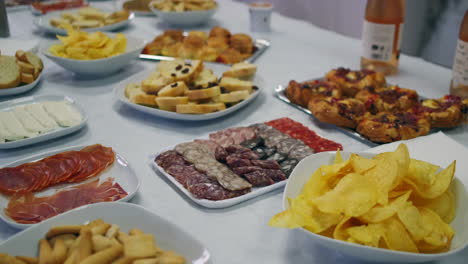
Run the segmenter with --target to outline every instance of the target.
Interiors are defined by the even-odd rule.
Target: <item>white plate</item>
[[[38,136],[14,141],[9,141],[4,143],[0,143],[0,149],[7,149],[16,148],[37,143],[66,135],[74,132],[82,128],[86,123],[88,118],[85,112],[82,107],[77,104],[73,99],[67,96],[51,95],[41,95],[39,96],[33,96],[23,97],[16,99],[10,100],[0,103],[0,111],[7,111],[12,109],[16,106],[46,101],[60,101],[64,100],[69,102],[75,109],[79,111],[83,118],[81,123],[77,125],[70,127],[61,127],[55,130],[40,134]]]
[[[162,11],[152,6],[154,2],[160,2],[160,0],[156,0],[151,2],[150,2],[149,6],[152,11],[157,17],[166,22],[172,25],[185,26],[192,26],[199,25],[205,23],[210,20],[217,11],[218,7],[216,6],[215,8],[207,10],[193,11],[176,12],[174,11]]]
[[[264,84],[263,80],[257,73],[253,81],[258,88],[259,89],[255,91],[245,100],[221,111],[205,114],[182,114],[174,112],[161,110],[159,109],[131,103],[125,95],[125,87],[131,83],[141,83],[142,80],[146,79],[153,70],[146,70],[146,71],[136,74],[121,82],[114,88],[114,95],[119,101],[128,106],[140,111],[156,116],[170,119],[194,121],[207,120],[221,117],[238,110],[251,102],[260,94]],[[209,64],[205,63],[205,67],[213,70],[215,75],[220,77],[224,71],[228,70],[229,66],[217,64]]]
[[[49,51],[50,46],[56,44],[60,44],[60,42],[56,41],[42,47],[41,52],[56,63],[66,69],[77,74],[95,76],[101,76],[114,73],[132,62],[133,60],[138,58],[145,45],[145,41],[141,39],[128,36],[126,36],[127,42],[125,53],[102,59],[88,60],[81,60],[65,58],[53,55]],[[105,34],[113,38],[114,38],[116,34],[110,33]]]
[[[53,18],[60,17],[62,13],[75,13],[80,9],[78,8],[50,12],[42,16],[34,18],[33,23],[41,29],[54,34],[66,35],[66,31],[62,29],[55,27],[50,24],[50,20]],[[117,23],[103,26],[99,27],[90,28],[86,28],[80,29],[88,32],[105,31],[113,31],[119,29],[128,25],[134,17],[134,13],[130,13],[130,15],[128,19]],[[106,12],[111,12],[106,10],[102,10]]]
[[[172,150],[176,147],[174,146],[168,147],[155,154],[150,155],[148,162],[151,167],[156,171],[160,172],[169,180],[182,192],[190,199],[194,202],[204,207],[211,208],[216,208],[216,209],[229,207],[240,203],[256,197],[274,190],[281,188],[286,184],[287,180],[281,181],[268,186],[260,187],[253,187],[249,193],[236,197],[228,199],[223,200],[215,201],[204,199],[197,199],[181,184],[172,176],[170,174],[166,173],[164,169],[158,165],[155,161],[156,157],[166,151]]]
[[[23,85],[16,87],[12,88],[0,89],[0,97],[3,96],[7,96],[19,94],[24,93],[34,88],[39,82],[42,76],[43,72],[42,70],[41,72],[34,82],[33,82],[29,84]]]
[[[370,247],[333,239],[310,232],[302,228],[298,229],[307,234],[311,242],[339,251],[347,255],[373,263],[377,262],[400,263],[412,263],[433,261],[442,259],[461,251],[468,246],[468,230],[466,227],[466,222],[468,218],[468,199],[467,194],[462,182],[455,177],[451,187],[455,194],[456,198],[456,210],[457,214],[451,225],[455,232],[455,236],[452,241],[451,248],[448,252],[432,254],[420,253],[413,253]],[[289,203],[287,198],[293,198],[299,195],[304,185],[308,180],[313,172],[322,165],[333,163],[335,156],[335,152],[324,152],[307,157],[299,162],[289,177],[283,196],[283,209],[289,208]],[[372,158],[375,154],[363,152],[357,154],[367,158]],[[352,152],[341,152],[343,159],[348,159]]]
[[[99,218],[109,223],[119,225],[122,231],[127,232],[133,228],[138,228],[147,233],[153,234],[157,242],[158,246],[165,250],[171,250],[185,257],[188,263],[193,264],[212,264],[212,259],[209,251],[196,239],[179,227],[157,215],[140,206],[128,203],[99,203],[94,205],[85,206],[45,221],[12,237],[0,245],[0,252],[12,255],[33,256],[37,256],[38,250],[37,244],[39,239],[44,238],[45,234],[51,227],[61,225],[79,225]]]
[[[123,156],[116,152],[115,162],[108,168],[98,176],[101,182],[110,177],[114,178],[114,182],[117,182],[128,194],[127,196],[117,201],[125,202],[131,199],[136,193],[140,185],[140,180],[133,169]],[[14,167],[29,162],[36,161],[43,158],[48,157],[61,152],[72,150],[80,150],[87,146],[77,146],[65,148],[49,152],[39,154],[29,157],[5,165],[2,167]],[[17,228],[23,229],[38,224],[23,224],[17,223],[5,214],[4,208],[8,206],[9,197],[0,193],[0,209],[1,207],[0,217],[8,224]],[[85,183],[96,179],[96,176],[86,181],[70,184],[61,184],[50,187],[40,192],[34,193],[38,196],[53,195],[58,190],[60,190]],[[58,217],[56,216],[52,218]]]

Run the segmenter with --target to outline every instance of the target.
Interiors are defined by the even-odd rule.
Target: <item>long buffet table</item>
[[[318,28],[310,24],[273,13],[273,33],[261,35],[251,34],[269,39],[273,45],[257,61],[259,74],[265,81],[265,87],[261,95],[250,105],[226,117],[207,121],[186,122],[157,118],[131,109],[116,102],[112,90],[117,83],[142,70],[155,67],[155,62],[137,61],[118,74],[98,79],[85,79],[79,78],[42,56],[45,63],[45,71],[41,83],[34,89],[26,94],[0,98],[0,102],[25,96],[57,94],[70,96],[86,109],[89,119],[86,127],[75,134],[27,147],[0,152],[0,166],[32,154],[54,150],[70,146],[100,143],[112,147],[126,158],[135,169],[142,182],[139,192],[131,202],[142,205],[180,226],[200,240],[211,251],[215,263],[317,263],[355,262],[340,254],[311,244],[298,232],[268,227],[270,217],[281,210],[282,189],[226,209],[206,209],[193,204],[172,187],[170,183],[154,172],[148,165],[148,156],[165,147],[206,135],[207,133],[229,127],[247,125],[286,116],[305,124],[321,135],[341,143],[347,151],[362,151],[371,147],[344,134],[330,126],[320,125],[303,113],[272,97],[274,88],[279,84],[286,84],[290,79],[304,80],[323,75],[329,69],[340,66],[359,68],[360,41]],[[451,70],[412,57],[402,56],[399,75],[388,78],[390,82],[414,89],[424,96],[438,97],[448,92]],[[234,32],[249,32],[248,7],[239,3],[222,0],[214,19],[210,24],[194,29],[207,30],[216,24],[227,28]],[[40,38],[42,43],[52,40],[54,36],[40,31],[35,27],[29,10],[8,13],[12,37],[27,39]],[[154,16],[135,18],[130,26],[124,29],[123,33],[144,38],[148,41],[168,27]],[[468,147],[468,125],[444,132],[460,143]],[[0,241],[8,238],[19,231],[0,222]],[[446,263],[464,263],[468,255],[466,250]],[[111,8],[116,4],[112,2],[98,2],[95,6]]]

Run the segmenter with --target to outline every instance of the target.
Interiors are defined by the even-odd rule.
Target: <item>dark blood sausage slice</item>
[[[286,175],[280,170],[276,169],[267,169],[265,170],[264,170],[268,176],[269,177],[275,182],[277,182],[282,181],[287,179]]]
[[[286,159],[287,159],[287,155],[280,153],[277,152],[267,158],[267,160],[275,161],[280,162]]]
[[[270,185],[275,183],[268,175],[266,171],[267,170],[258,170],[260,171],[256,171],[249,173],[245,174],[244,176],[252,185],[257,187]]]
[[[253,166],[258,166],[264,169],[280,169],[280,166],[278,162],[274,160],[252,160],[251,162]]]
[[[176,165],[169,166],[166,170],[166,172],[170,174],[172,176],[180,183],[186,188],[194,184],[203,183],[213,183],[214,181],[207,176],[207,175],[196,170],[194,166],[192,165],[182,165],[174,164]]]
[[[244,194],[250,192],[250,189],[246,189],[238,191],[230,191],[225,189],[218,184],[210,183],[198,183],[200,184],[195,184],[188,187],[189,192],[197,199],[201,199],[214,200],[214,201],[227,199],[236,197]]]
[[[289,176],[296,165],[297,165],[298,161],[294,159],[289,159],[280,163],[281,169],[286,176]]]
[[[241,145],[247,148],[252,149],[253,149],[258,146],[262,144],[263,143],[261,138],[260,137],[256,137],[256,138],[242,142]]]
[[[215,158],[219,161],[226,161],[226,159],[228,155],[227,151],[223,148],[220,146],[215,149]]]

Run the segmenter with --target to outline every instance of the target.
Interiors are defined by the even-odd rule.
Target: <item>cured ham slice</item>
[[[98,175],[108,167],[115,161],[115,154],[111,148],[96,144],[85,148],[79,151],[69,151],[56,154],[38,161],[24,164],[16,167],[0,169],[0,192],[8,195],[25,193],[39,191],[56,184],[67,182],[79,182]]]
[[[21,194],[17,194],[12,196],[5,211],[8,216],[18,223],[29,224],[39,223],[44,220],[59,214],[84,205],[101,202],[106,202],[120,200],[129,194],[117,183],[114,183],[112,178],[108,178],[99,184],[99,179],[60,191],[51,196],[37,197],[33,193]]]

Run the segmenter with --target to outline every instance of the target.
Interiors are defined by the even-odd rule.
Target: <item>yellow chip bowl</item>
[[[419,262],[436,260],[459,251],[468,246],[468,230],[465,223],[468,218],[468,197],[462,183],[454,178],[456,161],[443,168],[433,164],[411,158],[406,145],[400,144],[396,150],[375,155],[367,153],[321,153],[310,156],[300,162],[289,178],[284,194],[283,205],[285,210],[273,216],[269,222],[269,226],[303,230],[316,241],[327,247],[341,250],[346,254],[370,261]]]

